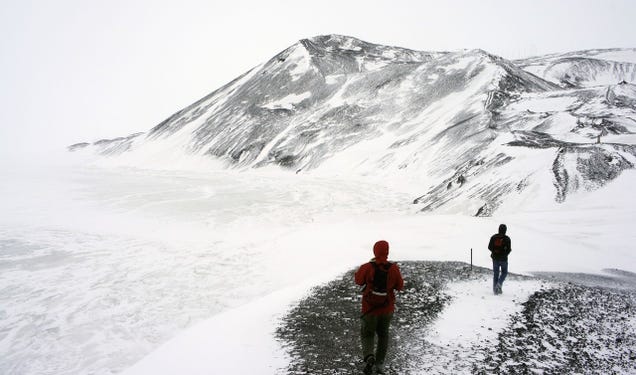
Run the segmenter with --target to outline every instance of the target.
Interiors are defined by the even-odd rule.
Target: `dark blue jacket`
[[[497,233],[491,237],[487,248],[491,251],[491,257],[493,260],[506,261],[511,251],[511,239],[506,235],[501,233]]]

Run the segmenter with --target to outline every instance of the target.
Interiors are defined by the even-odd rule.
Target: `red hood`
[[[389,250],[389,245],[387,241],[382,240],[375,243],[373,249],[375,257],[375,261],[378,263],[386,263],[388,258]]]

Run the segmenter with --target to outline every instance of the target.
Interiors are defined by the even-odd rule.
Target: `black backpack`
[[[505,236],[503,235],[497,235],[493,237],[493,254],[502,255],[503,253],[503,255],[507,254],[508,248],[508,247],[505,240]]]
[[[380,265],[374,262],[370,262],[374,269],[374,277],[372,281],[371,288],[368,288],[365,296],[370,305],[374,307],[382,307],[389,304],[387,280],[388,278],[388,272],[393,264],[390,262],[384,265]]]

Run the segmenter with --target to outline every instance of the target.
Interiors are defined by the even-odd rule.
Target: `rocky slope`
[[[515,64],[528,71],[542,78],[565,88],[576,88],[605,85],[612,85],[621,81],[632,82],[636,81],[636,49],[606,49],[602,50],[592,50],[571,52],[562,54],[555,54],[525,59],[516,60]]]
[[[509,61],[480,50],[434,53],[377,45],[340,35],[327,35],[302,40],[193,104],[179,111],[146,133],[88,144],[84,143],[69,146],[71,150],[87,150],[142,165],[149,160],[170,162],[170,155],[192,155],[220,160],[228,167],[248,169],[274,165],[300,173],[315,171],[342,174],[374,175],[407,179],[420,189],[413,202],[424,210],[489,215],[507,201],[523,201],[528,191],[542,191],[561,202],[576,190],[599,188],[636,163],[633,135],[636,131],[636,91],[634,81],[636,54],[634,50],[591,51],[514,61]],[[621,55],[623,61],[605,60]]]

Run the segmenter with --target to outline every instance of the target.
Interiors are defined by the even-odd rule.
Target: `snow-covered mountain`
[[[351,373],[359,370],[359,294],[351,273],[370,258],[374,241],[384,239],[391,243],[391,259],[399,263],[408,284],[398,298],[390,367],[393,373],[635,373],[636,343],[636,235],[631,226],[636,217],[631,191],[636,182],[633,127],[636,92],[628,69],[634,50],[589,51],[509,61],[479,50],[432,53],[375,45],[339,35],[303,40],[143,134],[70,146],[72,162],[52,160],[41,166],[1,159],[0,197],[0,323],[0,374],[224,374]],[[503,295],[493,296],[487,240],[500,223],[507,223],[514,245]],[[564,82],[552,67],[576,55],[601,62],[578,65]],[[97,155],[95,164],[84,165],[82,154]],[[102,164],[139,166],[147,168],[102,168]],[[430,215],[416,215],[417,209],[435,211]]]
[[[215,158],[234,168],[255,168],[273,165],[301,173],[320,171],[328,173],[373,175],[411,180],[419,189],[413,199],[422,209],[485,216],[506,205],[531,204],[526,197],[542,196],[560,202],[579,189],[596,189],[636,164],[636,85],[636,50],[596,50],[510,61],[478,49],[454,52],[425,52],[373,44],[347,36],[329,35],[304,39],[193,104],[175,113],[148,132],[115,139],[72,145],[69,150],[91,150],[130,164],[164,163],[180,155]]]
[[[601,50],[593,50],[579,51],[561,54],[555,54],[514,61],[516,65],[536,75],[565,88],[577,88],[604,85],[612,85],[623,80],[633,82],[636,78],[636,49],[605,49]]]

